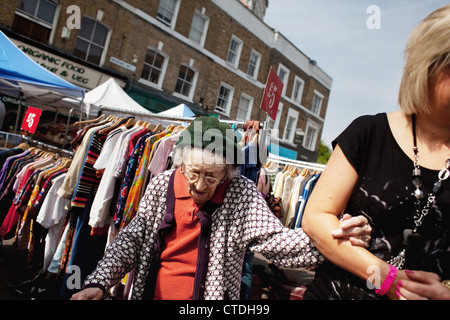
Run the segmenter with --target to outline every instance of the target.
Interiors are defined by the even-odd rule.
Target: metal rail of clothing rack
[[[298,160],[293,160],[279,157],[273,154],[269,154],[268,159],[268,161],[286,165],[292,165],[301,168],[311,169],[313,170],[322,171],[325,169],[326,165],[316,163],[306,162]]]
[[[191,122],[196,118],[194,117],[170,116],[166,115],[156,114],[152,114],[141,112],[130,112],[119,109],[108,107],[100,106],[100,115],[104,112],[109,113],[116,113],[129,115],[133,115],[139,117],[173,121],[184,122]],[[279,157],[273,154],[269,154],[266,160],[286,165],[293,165],[297,167],[306,168],[319,171],[323,171],[325,169],[325,165],[314,163],[288,159]],[[240,125],[244,125],[246,121],[219,119],[219,121],[233,125],[233,124]],[[262,130],[263,134],[260,138],[260,140],[267,144],[266,138],[267,130]],[[260,129],[266,129],[267,122],[260,122]]]
[[[58,147],[38,141],[34,139],[24,135],[22,135],[22,141],[27,143],[31,146],[37,147],[37,148],[55,153],[60,155],[61,156],[65,156],[71,158],[73,158],[74,154],[74,152],[69,150],[62,149]]]
[[[116,114],[116,113],[129,115],[141,118],[154,119],[174,121],[181,122],[192,122],[197,117],[187,117],[171,115],[152,114],[141,112],[135,111],[131,112],[115,108],[101,106],[99,111],[99,115],[103,114],[103,112],[111,114]],[[231,125],[235,124],[237,125],[241,125],[245,124],[245,121],[218,119],[221,122],[227,123]]]

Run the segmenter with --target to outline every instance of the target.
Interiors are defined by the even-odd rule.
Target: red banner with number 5
[[[283,87],[283,83],[271,66],[269,73],[264,93],[261,104],[261,109],[266,112],[269,116],[271,118],[275,121],[277,113]]]
[[[21,130],[23,130],[31,133],[34,134],[36,130],[40,117],[42,113],[42,110],[36,108],[30,107],[28,107],[27,111],[23,119]]]

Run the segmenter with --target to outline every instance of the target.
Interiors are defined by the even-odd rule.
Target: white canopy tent
[[[83,111],[89,118],[96,117],[101,107],[111,108],[131,112],[129,113],[137,112],[145,114],[153,114],[143,107],[130,97],[117,83],[113,78],[111,78],[99,86],[86,93],[84,98]]]
[[[181,104],[172,108],[158,113],[160,115],[180,116],[181,117],[194,117],[195,115],[195,113],[185,104]]]

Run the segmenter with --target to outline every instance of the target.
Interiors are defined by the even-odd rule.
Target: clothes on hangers
[[[8,172],[5,176],[7,184],[2,190],[1,201],[3,207],[10,208],[2,222],[0,230],[0,236],[14,237],[14,241],[18,250],[28,250],[27,264],[29,267],[41,265],[44,247],[44,239],[46,232],[37,222],[37,215],[44,214],[42,210],[42,203],[48,192],[47,191],[55,179],[66,172],[71,162],[69,158],[61,158],[54,154],[31,147],[26,152],[7,158],[2,167],[2,172]]]
[[[293,217],[293,221],[290,226],[292,229],[301,228],[301,224],[304,211],[307,202],[313,190],[316,183],[320,176],[320,173],[318,173],[309,178],[305,185],[304,189],[301,196],[298,201],[298,204],[296,205],[295,216]]]
[[[16,149],[0,154],[1,167],[0,176],[0,203],[9,203],[9,210],[2,222],[0,234],[14,236],[19,248],[28,250],[28,263],[41,264],[45,271],[55,274],[60,274],[67,280],[73,265],[81,269],[81,283],[102,256],[107,244],[114,239],[114,235],[131,221],[136,213],[137,207],[151,178],[168,169],[170,165],[170,155],[183,127],[174,125],[162,130],[160,126],[150,126],[145,122],[128,121],[129,118],[108,117],[99,117],[91,122],[80,123],[80,131],[71,143],[74,148],[74,152],[70,159],[53,157],[51,153],[31,148],[25,151]],[[67,282],[63,281],[59,297],[68,298],[74,291],[67,287]],[[131,283],[133,276],[132,271],[124,281],[127,285]],[[247,141],[249,145],[258,143],[256,139]],[[262,194],[267,189],[263,186],[261,190]],[[258,176],[252,173],[255,181]]]
[[[301,227],[301,219],[307,200],[315,185],[315,181],[320,177],[320,174],[324,167],[313,164],[308,166],[303,162],[289,161],[285,160],[281,161],[277,159],[269,159],[270,162],[279,163],[280,167],[275,176],[275,181],[273,185],[273,197],[281,199],[281,217],[280,219],[285,227],[292,228]],[[276,167],[272,163],[272,168]],[[274,175],[273,170],[271,175]]]

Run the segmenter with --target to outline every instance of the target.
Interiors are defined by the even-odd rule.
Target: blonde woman
[[[406,60],[399,95],[400,111],[357,118],[334,142],[334,151],[308,202],[302,227],[328,261],[319,268],[312,286],[304,297],[309,299],[450,299],[450,290],[444,285],[444,281],[450,279],[450,68],[450,4],[428,15],[411,33],[406,48]],[[343,211],[354,215],[364,214],[369,220],[373,229],[371,245],[368,249],[352,246],[331,237],[329,232],[338,225],[338,217]]]

